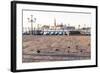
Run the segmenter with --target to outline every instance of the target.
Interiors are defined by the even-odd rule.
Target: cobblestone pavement
[[[68,36],[64,35],[58,36],[60,35],[55,36],[55,35],[50,36],[46,35],[23,35],[23,40],[22,59],[23,62],[34,62],[49,61],[62,61],[77,60],[83,60],[90,59],[91,57],[91,46],[90,42],[91,42],[90,36],[84,36],[80,35],[76,36]]]

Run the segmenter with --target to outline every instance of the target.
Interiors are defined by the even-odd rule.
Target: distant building
[[[63,29],[64,27],[61,23],[60,25],[56,25],[56,29],[59,30]]]
[[[63,23],[59,24],[56,23],[56,19],[54,17],[54,25],[49,27],[51,28],[49,29],[56,30],[62,30],[64,28]]]
[[[48,25],[44,25],[43,24],[42,29],[47,30],[50,28]]]
[[[66,30],[73,31],[75,30],[75,27],[73,26],[68,26],[67,25]]]
[[[71,31],[75,30],[75,27],[73,26],[67,26],[62,24],[64,23],[58,24],[56,23],[56,19],[54,17],[54,25],[52,26],[50,26],[49,30],[66,30]],[[45,26],[45,30],[46,29],[49,27]]]

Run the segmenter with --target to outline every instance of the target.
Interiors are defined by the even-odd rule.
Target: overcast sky
[[[41,24],[41,26],[46,25],[48,25],[53,26],[54,24],[54,17],[56,19],[56,23],[59,24],[63,23],[65,25],[66,23],[66,25],[70,24],[70,26],[75,26],[77,28],[79,24],[81,27],[85,27],[84,26],[85,23],[86,27],[90,27],[92,23],[91,21],[92,19],[92,15],[90,14],[78,13],[74,13],[60,12],[51,12],[37,11],[23,11],[23,25],[24,29],[26,27],[31,27],[31,23],[29,23],[27,18],[31,18],[31,15],[33,15],[33,18],[36,18],[36,22],[32,24],[34,24],[34,27],[37,27],[37,24]]]

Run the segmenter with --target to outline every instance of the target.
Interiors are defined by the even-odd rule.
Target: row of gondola
[[[24,32],[23,35],[91,35],[89,34],[83,34],[79,31],[45,31],[38,30],[34,31]]]

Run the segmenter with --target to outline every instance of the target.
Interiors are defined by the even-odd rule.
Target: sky
[[[49,12],[45,11],[23,11],[23,27],[25,28],[29,27],[30,28],[31,27],[31,23],[29,22],[27,18],[29,18],[30,20],[32,14],[34,19],[35,18],[36,18],[36,22],[33,23],[33,27],[37,28],[37,24],[40,24],[40,26],[47,25],[53,26],[54,24],[54,19],[56,19],[56,23],[59,24],[63,23],[63,24],[67,26],[69,24],[71,26],[75,26],[77,29],[79,24],[81,29],[83,26],[84,28],[84,24],[86,27],[90,27],[92,23],[92,16],[90,12],[90,14],[80,13],[76,13],[72,12],[74,13],[62,12],[64,11],[60,12],[48,11]]]

